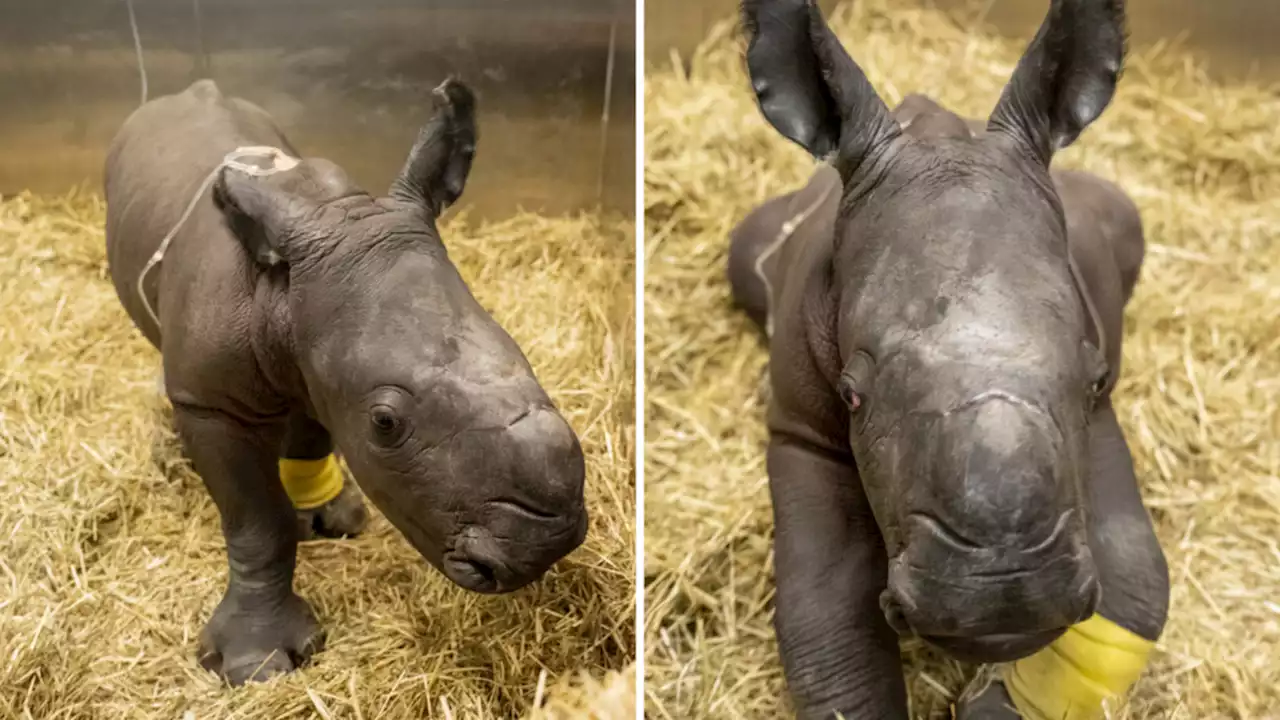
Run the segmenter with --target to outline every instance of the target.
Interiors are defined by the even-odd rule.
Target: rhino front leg
[[[229,562],[229,579],[226,593],[200,636],[199,659],[204,667],[220,674],[233,686],[297,668],[322,646],[323,634],[308,604],[292,591],[297,539],[297,523],[293,508],[278,478],[277,455],[283,427],[251,427],[223,413],[184,406],[175,407],[176,424],[187,454],[219,509]]]
[[[883,542],[852,462],[784,436],[773,436],[767,459],[775,522],[775,561],[777,588],[775,626],[788,686],[800,718],[877,718],[883,720],[906,719],[908,710],[898,640],[883,616],[878,599],[885,585],[887,560]]]
[[[367,527],[368,514],[358,487],[344,469],[340,469],[341,488],[336,496],[315,507],[298,507],[299,503],[295,500],[299,529],[299,540],[307,540],[317,536],[335,538],[356,536]],[[334,445],[328,431],[318,422],[312,419],[304,411],[295,411],[290,417],[280,456],[286,462],[294,460],[310,463],[331,458],[334,454]]]
[[[1160,638],[1167,618],[1170,590],[1167,562],[1141,497],[1129,449],[1113,408],[1108,401],[1093,414],[1090,423],[1090,477],[1085,487],[1088,502],[1090,545],[1100,575],[1102,594],[1097,614],[1117,627],[1121,633],[1152,644]],[[985,691],[971,693],[972,699],[959,704],[957,716],[962,720],[1015,720],[1020,717],[1003,682],[995,681],[986,686]],[[1108,686],[1121,687],[1129,681],[1130,677],[1107,677],[1116,667],[1085,667],[1092,677],[1106,679]],[[1061,702],[1054,697],[1056,688],[1033,687],[1032,693],[1044,693],[1043,704],[1054,707]]]
[[[1092,473],[1086,489],[1091,514],[1089,523],[1090,545],[1098,565],[1103,591],[1098,613],[1142,638],[1153,642],[1159,639],[1167,619],[1170,590],[1167,562],[1142,499],[1134,471],[1132,458],[1114,410],[1109,402],[1095,412],[1090,424],[1091,462]]]

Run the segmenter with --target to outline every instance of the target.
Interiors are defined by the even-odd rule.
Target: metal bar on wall
[[[599,163],[596,192],[597,200],[602,202],[604,194],[605,171],[607,164],[607,156],[609,132],[610,111],[614,78],[618,23],[619,19],[618,8],[618,3],[614,2],[615,13],[611,23],[602,111],[599,156]]]
[[[140,105],[146,103],[148,99],[148,80],[146,72],[140,33],[132,0],[125,0],[135,50],[141,87],[140,96]]]
[[[210,76],[210,69],[208,63],[208,56],[205,43],[200,0],[192,0],[192,11],[194,23],[195,51],[194,50],[193,75],[198,79]]]

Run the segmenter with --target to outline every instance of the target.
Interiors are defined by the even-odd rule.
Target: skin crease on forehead
[[[886,232],[855,222],[845,224],[845,236],[858,238],[844,243],[836,269],[843,282],[859,288],[859,292],[846,294],[839,338],[843,358],[863,349],[883,363],[896,351],[909,348],[922,366],[943,368],[955,362],[990,366],[992,359],[1031,371],[1044,362],[1057,357],[1068,362],[1080,354],[1074,346],[1083,336],[1084,317],[1072,307],[1076,296],[1062,256],[1066,249],[1049,246],[1046,257],[1027,253],[1025,235],[1008,224],[998,202],[986,200],[986,195],[963,187],[939,192],[927,191],[929,212],[916,211],[911,219],[895,224]],[[920,193],[904,189],[894,206],[915,205]],[[893,215],[893,206],[875,213]]]
[[[482,393],[490,385],[532,381],[531,370],[517,347],[486,314],[466,289],[453,268],[422,254],[403,258],[385,272],[383,286],[365,301],[352,302],[352,336],[346,345],[345,363],[378,369],[391,377],[376,384],[404,384],[408,389],[427,388],[444,372],[455,382]]]
[[[366,218],[324,263],[311,268],[293,292],[303,295],[302,343],[313,348],[310,354],[318,376],[347,379],[351,384],[340,392],[360,395],[380,385],[396,385],[408,389],[428,387],[439,373],[447,371],[461,383],[472,377],[478,384],[503,379],[532,381],[529,367],[518,347],[481,308],[445,255],[441,243],[426,226],[416,233],[409,232],[401,213],[385,212],[383,217]],[[362,276],[379,277],[378,283],[352,282]]]

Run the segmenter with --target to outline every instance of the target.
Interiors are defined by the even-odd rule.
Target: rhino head
[[[484,593],[510,592],[534,580],[583,541],[588,524],[584,500],[584,457],[577,436],[553,405],[517,344],[475,299],[448,255],[435,221],[463,192],[477,141],[474,94],[463,84],[450,79],[434,91],[435,114],[420,134],[387,197],[375,197],[358,188],[336,164],[306,158],[291,170],[260,177],[226,167],[215,182],[215,203],[255,261],[287,277],[287,308],[278,322],[286,327],[292,356],[286,362],[305,384],[308,407],[330,433],[362,490],[430,563],[461,587]]]

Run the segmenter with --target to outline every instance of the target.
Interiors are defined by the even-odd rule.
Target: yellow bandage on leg
[[[1104,700],[1125,695],[1145,668],[1154,643],[1144,639],[1095,613],[1088,619],[1068,629],[1066,633],[1040,652],[1004,667],[1003,677],[1006,688],[1022,716],[1028,720],[1095,720],[1103,717]]]
[[[334,456],[332,454],[318,460],[279,459],[279,472],[282,483],[295,508],[301,510],[313,509],[321,506],[338,496],[343,489],[344,479],[342,472]]]

